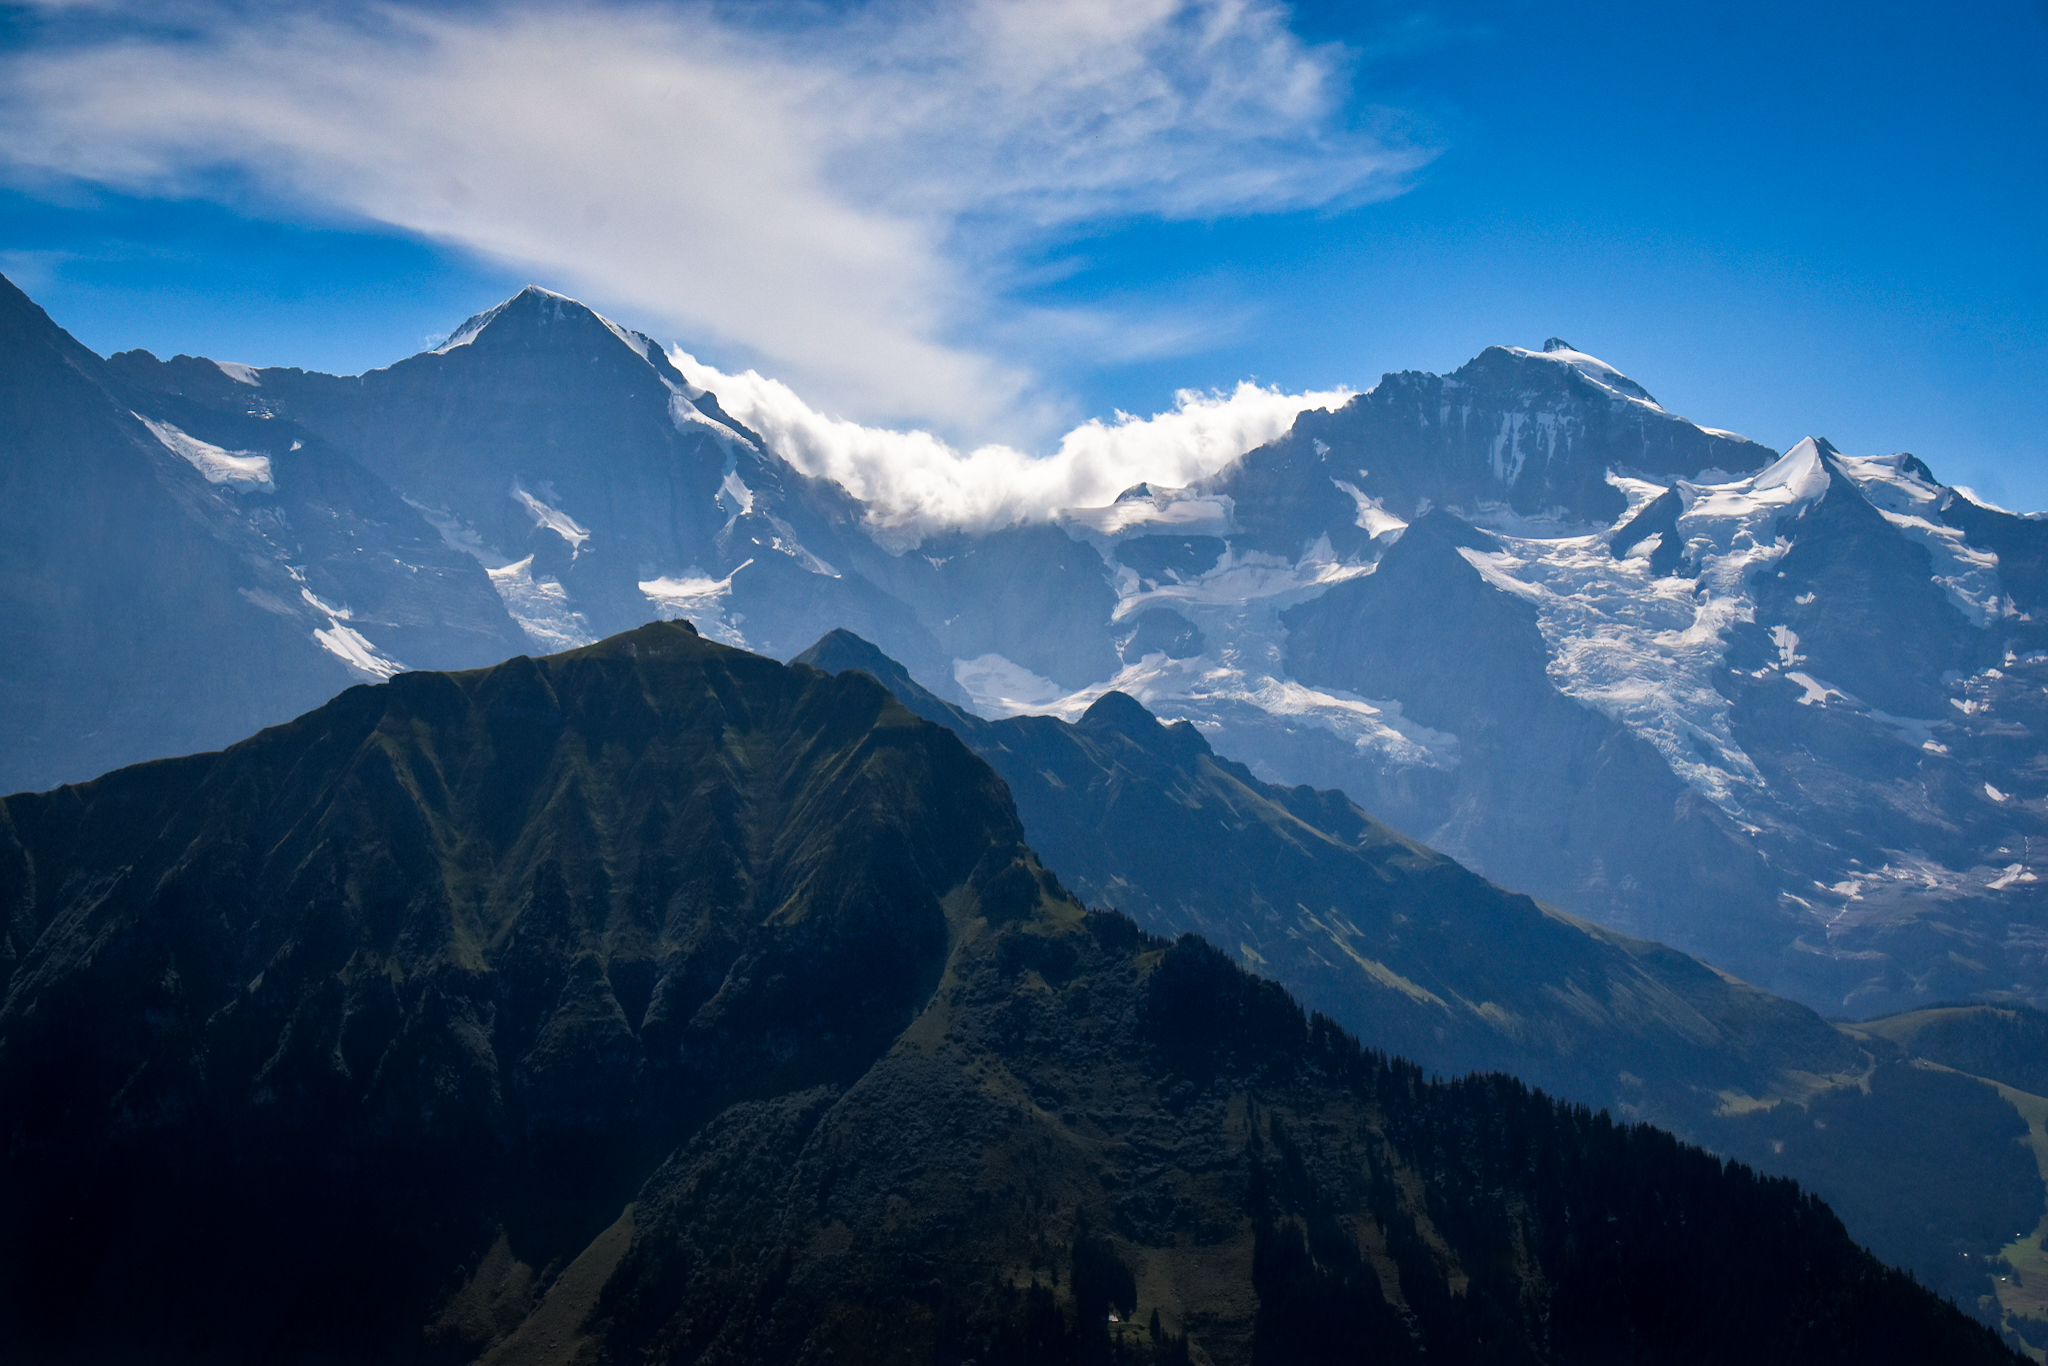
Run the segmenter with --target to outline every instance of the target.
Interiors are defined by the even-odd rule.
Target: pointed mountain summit
[[[1949,704],[1944,675],[1973,674],[2003,660],[2004,642],[1975,627],[1939,582],[1939,572],[1927,545],[1904,537],[1847,471],[1842,454],[1824,439],[1806,438],[1784,457],[1815,490],[1777,522],[1777,534],[1792,544],[1774,572],[1757,580],[1755,627],[1791,633],[1785,651],[1796,655],[1809,673],[1890,714],[1917,717],[1938,716]]]
[[[1819,1200],[1641,1128],[1557,1104],[1502,1076],[1442,1085],[1359,1044],[1192,937],[1173,944],[1074,903],[1025,846],[1002,780],[951,735],[912,716],[869,677],[831,676],[718,646],[681,623],[652,625],[580,650],[460,674],[406,673],[215,754],[138,766],[71,789],[0,800],[0,878],[10,982],[0,1015],[0,1328],[16,1360],[125,1362],[559,1360],[1217,1362],[1320,1359],[1365,1350],[1392,1361],[1672,1359],[2012,1363],[1989,1332],[1857,1247]]]
[[[412,503],[445,540],[480,563],[533,646],[545,650],[579,645],[654,618],[688,618],[713,638],[787,655],[842,622],[875,634],[935,677],[949,672],[936,644],[908,607],[852,568],[862,545],[861,509],[836,486],[807,478],[773,453],[674,367],[658,343],[563,295],[530,286],[466,322],[436,348],[358,377],[337,377],[286,369],[254,370],[255,386],[220,387],[218,366],[193,372],[210,403],[247,403],[251,394],[363,461]]]

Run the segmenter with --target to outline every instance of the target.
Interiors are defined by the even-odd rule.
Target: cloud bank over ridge
[[[880,0],[853,6],[591,3],[569,8],[515,3],[274,9],[203,0],[177,7],[174,24],[128,0],[44,2],[42,36],[0,59],[0,170],[16,184],[98,184],[135,194],[227,199],[373,221],[461,247],[615,305],[626,300],[670,329],[754,357],[842,412],[963,431],[1010,429],[1049,404],[1031,368],[1031,338],[995,321],[1029,254],[1113,220],[1216,218],[1327,207],[1401,192],[1428,150],[1352,122],[1349,53],[1300,41],[1275,0]],[[1114,316],[1040,315],[1047,344],[1128,345]],[[1007,355],[963,338],[1005,335]]]
[[[991,443],[963,453],[929,433],[864,425],[817,412],[786,384],[751,371],[736,375],[720,372],[677,348],[669,358],[692,383],[714,392],[723,408],[758,433],[776,452],[808,474],[833,480],[869,505],[870,527],[885,544],[911,544],[933,532],[1048,520],[1066,509],[1106,505],[1138,482],[1179,488],[1222,469],[1241,455],[1285,433],[1302,410],[1340,406],[1352,393],[1344,389],[1293,394],[1243,381],[1229,394],[1180,391],[1174,410],[1143,418],[1120,412],[1110,423],[1093,418],[1067,432],[1050,455],[1034,456],[1009,446]]]

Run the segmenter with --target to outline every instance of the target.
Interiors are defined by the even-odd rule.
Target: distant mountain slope
[[[1861,1069],[1863,1052],[1811,1011],[1729,979],[1684,955],[1591,926],[1501,889],[1380,824],[1337,792],[1273,786],[1223,757],[1186,721],[1165,726],[1125,694],[1108,692],[1074,724],[1039,715],[988,722],[920,688],[901,666],[852,633],[838,630],[793,660],[835,673],[854,668],[877,678],[916,713],[953,730],[1006,779],[1032,846],[1086,903],[1121,909],[1155,934],[1197,933],[1229,949],[1379,1047],[1419,1059],[1450,1074],[1475,1068],[1507,1070],[1571,1095],[1621,1107],[1646,1103],[1640,1085],[1654,1088],[1666,1113],[1726,1090],[1766,1091],[1783,1068],[1823,1074]],[[1633,1095],[1617,1087],[1623,1070],[1643,1079]]]
[[[230,414],[135,386],[67,335],[12,285],[0,279],[0,661],[0,791],[49,786],[137,760],[221,745],[318,704],[352,681],[410,667],[459,667],[500,659],[521,643],[480,569],[439,537],[368,471],[292,423]],[[224,385],[242,387],[212,364],[197,362]]]
[[[1821,1203],[1642,1128],[1621,1128],[1493,1077],[1440,1087],[1358,1045],[1195,939],[1172,944],[1075,905],[1034,861],[997,774],[875,686],[724,649],[673,623],[551,658],[367,686],[223,752],[129,768],[87,785],[0,800],[0,892],[12,910],[0,1052],[0,1330],[20,1358],[73,1361],[594,1360],[1307,1360],[1368,1348],[1388,1360],[2012,1361],[1987,1331],[1855,1247]]]
[[[844,631],[827,636],[795,662],[870,674],[919,714],[955,731],[1006,779],[1033,848],[1090,905],[1119,907],[1152,933],[1198,932],[1269,974],[1361,1038],[1450,1076],[1470,1069],[1509,1071],[1568,1098],[1655,1123],[1823,1192],[1859,1239],[1971,1306],[1999,1290],[1992,1259],[2048,1200],[2042,1172],[2021,1144],[2028,1121],[1995,1091],[1973,1079],[1919,1068],[1913,1041],[1878,1028],[1843,1032],[1805,1008],[1734,980],[1679,952],[1577,921],[1486,883],[1450,860],[1395,835],[1336,792],[1275,786],[1216,754],[1188,722],[1163,726],[1136,702],[1112,691],[1073,724],[1035,715],[988,722],[927,692],[875,647]]]

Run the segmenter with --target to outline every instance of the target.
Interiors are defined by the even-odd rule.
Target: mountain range
[[[1192,935],[1173,942],[1075,902],[1030,851],[1002,780],[946,730],[917,718],[860,671],[832,675],[716,645],[679,622],[481,671],[401,674],[219,752],[137,765],[85,784],[0,801],[9,990],[0,1017],[0,1328],[15,1359],[60,1361],[1339,1361],[2014,1361],[1989,1331],[1857,1247],[1825,1206],[1793,1185],[1487,1075],[1445,1085],[1358,1042]]]
[[[1368,1042],[1445,1075],[1500,1068],[1627,1120],[1651,1122],[1824,1194],[1858,1238],[2031,1346],[2046,1347],[2048,1103],[2022,1067],[2048,927],[2027,853],[2041,805],[2035,602],[2047,527],[1946,488],[1913,456],[1855,460],[1814,439],[1783,455],[1666,413],[1639,384],[1555,339],[1542,352],[1493,347],[1452,376],[1397,375],[1186,490],[1144,487],[1046,523],[885,536],[858,499],[801,471],[679,371],[652,340],[536,288],[467,323],[436,349],[358,378],[82,348],[9,285],[0,290],[7,498],[0,506],[2,791],[86,779],[122,764],[219,747],[313,709],[345,686],[582,647],[655,617],[690,621],[706,639],[877,680],[914,713],[953,731],[1002,777],[1030,845],[1082,904],[1123,910],[1150,934],[1199,934]],[[21,913],[9,934],[10,1000],[50,927]],[[1960,1053],[1895,1010],[1972,999],[1934,1015],[1983,1036]],[[560,893],[585,912],[604,880]],[[611,990],[635,1012],[635,966]]]
[[[1202,731],[1269,781],[1339,789],[1392,826],[1499,882],[1630,933],[1666,942],[1825,1012],[1865,1016],[1960,998],[2048,1004],[2048,908],[2029,857],[2045,791],[2038,761],[2048,658],[2033,611],[2048,585],[2048,523],[1986,506],[1909,456],[1852,458],[1815,439],[1782,454],[1665,412],[1638,383],[1555,338],[1541,351],[1496,346],[1450,376],[1398,374],[1185,490],[1138,486],[1110,505],[992,530],[879,535],[872,509],[780,455],[676,369],[657,344],[559,296],[532,288],[464,325],[435,350],[350,379],[132,352],[94,358],[10,286],[0,304],[8,357],[9,480],[5,722],[17,734],[0,787],[43,787],[129,761],[215,744],[307,709],[346,681],[579,645],[655,617],[691,619],[709,637],[786,658],[837,626],[871,639],[935,694],[991,717],[1032,711],[1074,718],[1112,688]],[[107,499],[72,497],[86,470]]]

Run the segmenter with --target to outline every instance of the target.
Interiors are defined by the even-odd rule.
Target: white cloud
[[[992,322],[1017,248],[1044,245],[1101,218],[1227,216],[1317,207],[1395,192],[1427,154],[1361,133],[1347,123],[1346,54],[1301,43],[1275,0],[891,0],[849,7],[610,4],[282,9],[199,2],[179,6],[174,29],[148,27],[146,10],[109,1],[88,7],[94,21],[0,61],[0,156],[16,179],[56,176],[147,194],[210,195],[224,182],[248,183],[288,205],[358,216],[449,242],[659,320],[677,333],[744,349],[842,411],[986,431],[1036,402],[1027,356],[1005,360],[959,338],[1001,334]]]
[[[1113,423],[1093,419],[1068,432],[1051,455],[1036,456],[996,443],[962,453],[928,432],[892,430],[821,415],[784,383],[756,373],[725,374],[676,349],[669,357],[691,382],[714,392],[724,410],[759,434],[778,453],[808,474],[834,480],[868,505],[870,527],[886,544],[911,544],[932,531],[1046,520],[1069,508],[1103,506],[1140,481],[1176,489],[1222,469],[1244,453],[1285,433],[1300,411],[1338,406],[1351,396],[1349,389],[1291,394],[1243,381],[1231,394],[1180,392],[1175,409],[1145,419],[1119,413]]]

